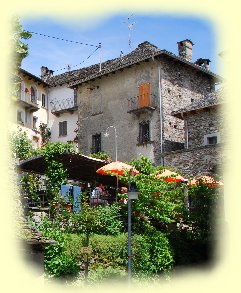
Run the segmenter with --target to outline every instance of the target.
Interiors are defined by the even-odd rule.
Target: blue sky
[[[80,19],[56,19],[47,18],[21,19],[23,29],[37,33],[33,35],[31,39],[25,41],[29,46],[29,56],[25,58],[21,67],[37,76],[40,76],[40,66],[46,66],[56,72],[53,74],[59,74],[65,72],[62,69],[70,65],[72,70],[98,63],[100,60],[100,55],[103,62],[120,56],[121,50],[125,54],[130,53],[129,40],[128,19],[129,17],[129,24],[134,24],[131,33],[131,50],[134,50],[141,42],[148,41],[161,49],[165,49],[177,55],[177,42],[187,38],[192,40],[194,44],[193,49],[193,62],[200,58],[209,58],[211,61],[211,71],[217,73],[217,63],[219,59],[216,49],[216,40],[215,29],[211,23],[204,19],[180,15],[165,15],[157,14],[139,15],[135,13],[131,14],[113,15],[100,19],[91,19],[87,22]],[[76,44],[47,37],[41,36],[39,34],[51,36],[96,46]],[[92,53],[101,42],[102,49]]]

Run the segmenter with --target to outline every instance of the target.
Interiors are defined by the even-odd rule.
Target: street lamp
[[[137,189],[136,184],[134,180],[134,172],[133,168],[132,168],[129,173],[128,184],[129,184],[128,193],[128,283],[131,284],[132,266],[131,268],[132,262],[132,258],[131,239],[131,200],[134,199],[138,199],[138,195],[139,193]],[[132,175],[132,178],[130,178],[130,175]]]
[[[111,125],[112,126],[110,126],[107,128],[105,133],[104,136],[107,137],[109,136],[108,130],[110,129],[108,128],[114,128],[115,136],[115,161],[117,161],[117,134],[116,127]]]

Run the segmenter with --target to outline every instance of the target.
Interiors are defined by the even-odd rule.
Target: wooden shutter
[[[150,105],[150,83],[144,83],[139,86],[139,107],[141,108],[145,107],[149,107]]]

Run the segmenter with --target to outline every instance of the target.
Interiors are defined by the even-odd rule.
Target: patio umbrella
[[[224,187],[224,185],[221,181],[215,180],[212,176],[208,176],[204,175],[206,176],[200,176],[193,179],[189,182],[188,183],[187,185],[190,186],[195,186],[199,184],[200,181],[201,183],[206,185],[210,188],[219,187]]]
[[[133,167],[132,166],[125,163],[119,161],[115,161],[115,162],[110,163],[100,168],[96,171],[98,174],[107,175],[123,175],[125,171],[126,170],[131,171],[129,170],[133,169],[134,176],[140,172]]]
[[[185,179],[180,175],[175,172],[171,171],[167,169],[165,169],[161,174],[157,174],[156,176],[157,178],[161,178],[165,180],[167,182],[183,182]]]
[[[130,171],[132,169],[133,174],[135,175],[139,173],[139,171],[137,170],[132,166],[125,163],[119,161],[115,161],[115,162],[110,163],[100,168],[95,172],[102,175],[113,175],[117,176],[117,190],[118,188],[118,175],[123,175],[125,171],[126,170]],[[117,201],[117,198],[116,199]]]

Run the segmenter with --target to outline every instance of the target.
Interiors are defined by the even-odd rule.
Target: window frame
[[[66,119],[65,121],[60,121],[59,124],[59,137],[66,137],[68,134],[67,127],[68,127]]]
[[[91,152],[93,153],[97,153],[102,151],[101,135],[101,133],[97,133],[93,135],[92,136],[92,148]]]
[[[150,124],[150,120],[144,120],[139,123],[139,135],[137,141],[138,139],[138,144],[143,144],[150,143],[151,141],[151,135],[150,128],[151,130]]]
[[[220,133],[218,132],[214,132],[216,133],[212,133],[204,135],[204,145],[216,145],[220,143]],[[209,139],[215,137],[217,138],[216,143],[212,144],[213,143],[209,143]]]

